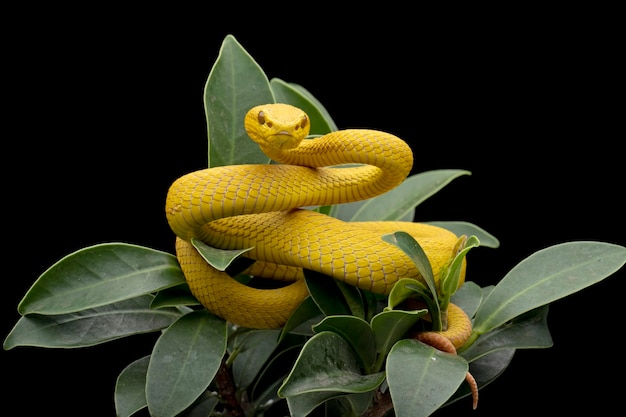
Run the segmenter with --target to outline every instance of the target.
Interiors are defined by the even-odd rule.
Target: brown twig
[[[383,393],[379,389],[375,392],[373,404],[366,412],[362,417],[383,417],[387,412],[393,408],[393,403],[390,394],[389,390]]]
[[[246,417],[236,395],[236,389],[229,369],[224,359],[223,358],[216,375],[215,380],[219,391],[219,395],[224,406],[227,417]]]

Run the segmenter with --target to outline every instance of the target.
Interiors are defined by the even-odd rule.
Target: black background
[[[206,134],[202,96],[204,84],[225,36],[232,33],[269,76],[303,85],[323,103],[340,128],[365,127],[389,131],[410,142],[415,154],[414,172],[443,168],[466,169],[473,175],[457,179],[418,208],[416,220],[466,220],[486,229],[501,241],[500,249],[480,248],[471,251],[467,278],[482,285],[495,284],[522,259],[547,246],[573,240],[596,240],[626,245],[622,200],[624,193],[623,142],[623,71],[611,10],[458,11],[435,14],[414,10],[376,10],[368,18],[293,10],[278,17],[271,12],[276,6],[260,4],[252,10],[92,9],[18,10],[8,14],[4,38],[5,100],[3,216],[5,228],[2,334],[6,336],[19,317],[16,306],[38,276],[60,258],[80,248],[102,242],[128,242],[172,252],[173,238],[163,215],[164,198],[170,183],[178,176],[206,166]],[[602,282],[552,304],[548,319],[555,345],[550,349],[518,351],[506,373],[482,391],[478,410],[472,413],[468,400],[437,411],[436,416],[493,416],[512,413],[540,415],[611,411],[622,404],[620,385],[625,370],[618,337],[621,293],[626,272],[624,268]],[[113,392],[116,376],[130,362],[149,353],[157,335],[145,335],[84,349],[62,350],[21,347],[1,352],[5,408],[18,407],[20,415],[114,415]]]

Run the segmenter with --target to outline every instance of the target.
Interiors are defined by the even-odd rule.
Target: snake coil
[[[413,154],[409,146],[396,136],[376,130],[358,129],[341,130],[313,139],[305,139],[309,132],[310,120],[302,110],[286,104],[269,104],[254,107],[245,115],[244,124],[247,133],[276,164],[249,164],[214,167],[183,175],[172,184],[166,197],[166,218],[176,237],[176,254],[192,293],[211,312],[235,324],[252,328],[280,328],[294,310],[308,295],[302,272],[303,268],[314,270],[362,289],[387,295],[397,280],[406,277],[422,279],[415,265],[401,250],[381,239],[383,234],[401,230],[410,234],[418,241],[428,257],[435,277],[453,255],[458,236],[442,228],[420,223],[388,221],[376,222],[345,222],[303,207],[348,203],[377,196],[398,186],[408,176],[413,164]],[[246,273],[256,277],[268,278],[289,282],[280,288],[262,289],[249,287],[207,264],[190,242],[195,237],[210,246],[222,249],[252,249],[244,255],[256,261]]]

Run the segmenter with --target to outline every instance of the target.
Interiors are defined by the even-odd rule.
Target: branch
[[[370,407],[362,417],[382,417],[393,408],[393,403],[390,394],[389,390],[383,393],[378,389],[377,389],[374,396],[374,401],[372,407]]]
[[[219,394],[225,409],[227,417],[246,417],[238,401],[236,394],[236,389],[229,369],[224,359],[223,358],[221,364],[217,372],[215,379],[218,388]]]

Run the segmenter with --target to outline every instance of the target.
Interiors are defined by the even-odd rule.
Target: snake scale
[[[413,165],[413,153],[409,146],[397,136],[377,130],[359,129],[340,130],[309,140],[310,120],[302,110],[287,104],[268,104],[252,107],[245,116],[244,125],[248,134],[275,163],[220,166],[192,172],[182,176],[171,185],[166,198],[166,218],[176,237],[176,254],[192,293],[209,311],[235,324],[252,328],[280,328],[308,294],[302,272],[303,268],[314,270],[362,289],[387,295],[397,280],[406,277],[422,279],[415,265],[399,248],[382,240],[383,234],[404,230],[418,241],[429,259],[435,278],[454,255],[457,236],[450,231],[428,224],[391,221],[369,222],[345,222],[306,208],[354,202],[380,195],[396,187],[408,176]],[[257,261],[245,272],[253,276],[285,281],[280,288],[264,289],[247,286],[207,264],[189,241],[195,237],[213,247],[230,250],[252,248],[245,256]],[[460,326],[466,333],[469,321],[451,320],[451,326]]]

